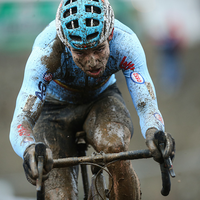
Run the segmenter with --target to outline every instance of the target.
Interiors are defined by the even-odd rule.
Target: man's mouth
[[[98,69],[88,70],[89,74],[93,76],[98,76],[100,74],[101,70],[101,68]]]

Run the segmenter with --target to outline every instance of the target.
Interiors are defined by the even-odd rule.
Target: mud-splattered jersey
[[[106,65],[106,69],[101,77],[97,78],[88,77],[74,62],[70,50],[61,43],[56,34],[55,21],[51,22],[36,39],[30,56],[27,62],[22,86],[17,98],[16,106],[10,130],[10,140],[14,150],[22,158],[26,147],[35,142],[32,134],[32,130],[40,114],[45,101],[78,104],[87,102],[93,100],[109,86],[116,82],[115,73],[121,69],[125,77],[130,94],[139,117],[142,134],[145,138],[145,133],[148,128],[154,127],[160,130],[164,130],[164,123],[160,112],[158,109],[155,90],[147,68],[145,55],[142,47],[137,37],[134,32],[117,20],[115,20],[114,33],[113,37],[109,44],[110,50],[110,56]]]

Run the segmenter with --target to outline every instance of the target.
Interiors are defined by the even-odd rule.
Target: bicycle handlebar
[[[113,161],[122,160],[130,160],[146,158],[151,158],[152,156],[150,151],[146,149],[147,150],[142,150],[130,151],[126,152],[114,153],[106,154],[102,152],[102,153],[90,156],[78,157],[73,157],[58,159],[54,159],[53,162],[53,168],[59,168],[72,166],[85,163],[94,163],[99,164],[97,163],[102,163],[106,164]],[[171,187],[170,177],[169,174],[169,170],[165,164],[165,163],[161,164],[160,164],[162,180],[162,188],[161,193],[163,196],[167,196],[169,194]]]
[[[167,196],[169,194],[171,187],[170,174],[173,179],[175,176],[175,171],[174,173],[172,162],[170,157],[166,158],[164,158],[164,154],[166,143],[166,137],[164,132],[163,131],[159,131],[155,134],[155,138],[156,138],[158,143],[157,146],[160,151],[162,155],[163,159],[164,162],[161,164],[160,165],[162,180],[162,188],[161,193],[163,196]]]
[[[165,163],[161,164],[160,165],[161,172],[162,182],[162,186],[161,193],[163,196],[167,196],[169,193],[171,189],[171,184],[170,177],[169,173],[168,168],[165,167],[164,164]]]
[[[105,163],[105,164],[113,161],[122,160],[131,160],[135,159],[148,158],[152,157],[151,152],[148,150],[138,150],[136,151],[130,151],[126,152],[114,153],[106,154],[102,152],[102,153],[90,156],[77,157],[73,157],[58,159],[54,159],[53,162],[53,168],[57,168],[66,167],[72,166],[87,162],[94,163]]]

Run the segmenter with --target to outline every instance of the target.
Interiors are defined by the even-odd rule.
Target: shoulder
[[[127,26],[121,22],[119,20],[115,19],[114,27],[116,32],[123,34],[129,35],[133,35],[134,34],[133,30],[132,30]]]
[[[51,43],[53,42],[51,41],[54,41],[57,35],[55,23],[55,20],[53,21],[39,34],[35,40],[33,47],[34,48],[38,47],[41,48],[45,48]]]
[[[136,34],[128,27],[119,21],[115,19],[115,25],[114,34],[112,39],[110,42],[110,65],[113,67],[115,63],[121,68],[125,68],[123,67],[127,65],[134,66],[144,66],[146,62],[146,59],[144,50]],[[120,67],[120,65],[124,65],[122,66]]]
[[[136,34],[128,27],[119,21],[117,20],[115,20],[115,26],[113,38],[110,43],[110,48],[113,53],[119,55],[119,53],[124,55],[125,54],[131,56],[133,56],[139,53],[140,55],[143,51],[143,48]]]
[[[33,69],[35,70],[36,69],[40,71],[42,70],[47,71],[54,72],[61,66],[64,61],[64,57],[61,55],[64,55],[65,49],[64,45],[62,43],[58,37],[57,34],[55,26],[55,21],[52,21],[37,37],[34,43],[31,54],[27,62],[26,67],[27,70]]]
[[[139,47],[137,46],[141,46],[140,42],[137,36],[134,32],[133,30],[132,30],[128,27],[119,21],[117,20],[115,20],[114,33],[113,39],[111,43],[112,45],[113,46],[118,49],[119,48],[123,50],[127,49],[129,52],[130,48],[135,50]]]

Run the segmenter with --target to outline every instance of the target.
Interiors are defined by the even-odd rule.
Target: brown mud
[[[41,58],[42,62],[42,64],[46,65],[47,71],[48,72],[52,73],[56,71],[59,66],[60,68],[61,64],[61,55],[64,51],[64,46],[58,37],[57,35],[56,37],[53,44],[52,49],[52,51],[49,57],[47,56],[45,56]]]

